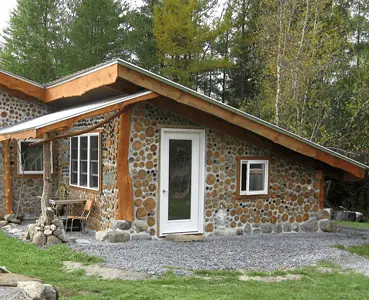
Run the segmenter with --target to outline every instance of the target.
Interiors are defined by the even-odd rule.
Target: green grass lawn
[[[62,262],[67,260],[81,262],[87,264],[100,262],[101,259],[72,251],[65,245],[55,246],[46,250],[41,250],[30,244],[26,244],[14,238],[10,238],[0,231],[0,265],[4,265],[12,272],[40,278],[46,283],[54,284],[58,289],[63,299],[199,299],[203,300],[210,299],[291,299],[368,299],[369,280],[362,275],[351,273],[340,274],[336,269],[333,273],[324,274],[319,273],[316,266],[290,272],[304,275],[301,281],[286,281],[279,283],[243,282],[238,280],[240,273],[223,271],[215,272],[202,271],[197,273],[201,277],[183,278],[174,277],[170,271],[164,278],[142,281],[103,280],[95,277],[86,277],[81,271],[66,273],[62,267]],[[267,273],[254,273],[251,275],[271,275]],[[284,272],[279,271],[274,274],[283,276]]]
[[[341,245],[337,245],[336,247],[337,249],[349,251],[349,252],[354,253],[367,258],[369,259],[369,244],[363,244],[359,246],[344,247],[346,246]]]
[[[340,224],[351,227],[358,228],[368,229],[369,231],[369,222],[357,222],[341,221],[337,221],[338,224]]]

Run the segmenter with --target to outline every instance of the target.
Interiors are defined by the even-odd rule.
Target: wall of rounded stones
[[[140,103],[133,106],[131,118],[129,163],[130,173],[133,185],[135,221],[145,227],[145,232],[156,237],[158,230],[158,210],[159,202],[158,191],[160,163],[160,128],[203,128],[206,132],[206,160],[204,218],[204,235],[222,234],[224,228],[219,228],[219,215],[220,203],[226,203],[225,216],[225,231],[231,235],[247,233],[293,231],[299,230],[304,223],[309,221],[311,217],[319,208],[319,180],[315,179],[316,171],[309,164],[309,160],[289,151],[282,153],[272,149],[263,149],[209,128],[205,128],[171,112],[146,103]],[[70,188],[71,192],[77,196],[90,197],[95,199],[91,216],[89,227],[97,231],[113,227],[118,193],[116,182],[116,162],[119,127],[119,118],[104,126],[102,133],[103,182],[101,194]],[[237,171],[237,156],[270,156],[270,194],[268,198],[252,199],[236,197]],[[58,183],[69,183],[69,139],[58,142],[58,160],[56,168],[58,173]],[[106,116],[79,121],[72,130],[78,130],[97,123]],[[128,232],[132,235],[138,233],[131,227]]]
[[[212,129],[203,127],[189,121],[182,117],[149,104],[142,103],[134,106],[131,118],[131,144],[129,157],[130,171],[133,183],[134,203],[134,211],[136,220],[146,221],[151,235],[157,234],[157,221],[159,199],[158,194],[160,131],[161,127],[186,128],[204,128],[206,132],[206,169],[204,230],[206,235],[211,235],[217,232],[218,223],[217,219],[220,202],[226,202],[226,226],[228,233],[251,232],[256,227],[255,233],[265,227],[271,228],[278,227],[277,232],[284,222],[287,231],[290,225],[292,231],[299,224],[308,221],[311,215],[319,209],[319,180],[315,179],[315,170],[309,166],[309,161],[291,152],[279,153],[272,149],[262,149]],[[237,176],[237,156],[267,156],[272,158],[270,164],[270,194],[268,198],[259,199],[237,198],[236,192]]]
[[[106,229],[112,227],[112,222],[115,216],[117,205],[118,193],[116,175],[116,164],[117,148],[119,129],[119,117],[105,125],[102,129],[100,134],[102,147],[102,183],[101,192],[95,192],[88,190],[83,190],[70,187],[68,190],[71,195],[88,199],[93,199],[94,201],[88,224],[89,228],[97,231]],[[56,170],[57,170],[57,186],[64,184],[69,187],[69,159],[70,139],[59,140],[58,144]],[[108,115],[100,115],[102,116],[91,118],[87,118],[76,123],[71,131],[81,130],[96,124],[103,120]],[[75,206],[75,213],[81,213],[81,207]]]
[[[5,127],[43,115],[52,112],[53,108],[24,96],[20,93],[14,92],[4,87],[0,87],[0,128]],[[42,185],[43,183],[41,178],[30,178],[18,179],[13,176],[13,211],[18,207],[18,201],[21,201],[19,208],[19,213],[23,214],[25,218],[38,216],[40,212],[40,204],[36,196],[40,195],[42,191]],[[5,207],[4,198],[4,168],[3,145],[4,144],[0,143],[0,211],[4,212]],[[14,140],[11,144],[11,163],[13,174],[15,170],[16,164],[14,161]]]

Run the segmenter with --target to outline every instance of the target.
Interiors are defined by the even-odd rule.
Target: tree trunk
[[[43,145],[43,167],[44,171],[43,176],[43,189],[41,201],[41,206],[42,214],[46,214],[46,208],[51,206],[50,205],[49,200],[51,195],[52,189],[51,165],[51,146],[50,148],[51,143],[46,141]],[[42,139],[46,139],[48,138],[48,134],[44,134]]]

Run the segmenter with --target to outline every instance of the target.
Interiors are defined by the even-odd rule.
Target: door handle
[[[163,191],[161,192],[166,193],[167,191],[163,189]]]

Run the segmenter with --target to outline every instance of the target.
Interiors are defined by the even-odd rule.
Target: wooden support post
[[[6,214],[8,214],[12,213],[12,176],[10,160],[10,141],[9,139],[4,141],[4,175],[5,199],[5,210]]]
[[[50,142],[45,142],[43,145],[43,171],[44,169],[43,176],[43,189],[41,201],[41,208],[42,214],[46,214],[46,208],[51,206],[50,205],[49,201],[52,191],[52,186],[51,165],[51,151]],[[48,134],[44,134],[42,139],[48,139]]]
[[[315,178],[318,182],[319,181],[320,186],[319,189],[319,205],[320,209],[323,209],[324,207],[325,194],[324,187],[324,176],[323,171],[320,170],[316,172]]]
[[[121,220],[134,221],[133,210],[133,196],[132,183],[129,172],[128,155],[129,157],[130,130],[130,109],[128,106],[125,111],[120,115],[119,136],[118,144],[117,161],[117,174],[118,196],[118,207],[116,215],[116,218]]]

